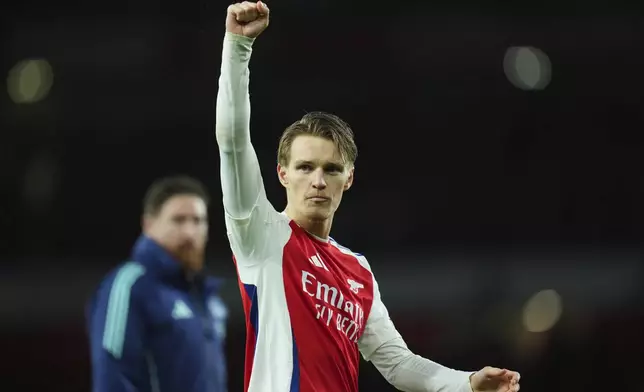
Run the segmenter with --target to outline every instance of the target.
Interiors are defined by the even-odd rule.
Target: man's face
[[[353,166],[344,164],[335,145],[332,141],[320,137],[305,135],[299,135],[292,141],[289,164],[285,167],[278,165],[278,174],[280,181],[286,188],[288,203],[293,209],[297,215],[310,220],[324,220],[333,216],[341,201],[343,192],[351,186],[353,179]]]
[[[197,272],[203,268],[205,247],[208,235],[207,207],[201,198],[193,195],[177,195],[167,200],[156,215],[144,217],[144,233],[156,241],[176,258],[186,269]]]

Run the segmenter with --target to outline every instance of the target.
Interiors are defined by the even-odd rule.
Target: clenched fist
[[[229,6],[227,11],[226,28],[227,32],[251,38],[255,38],[265,30],[269,23],[269,9],[262,1],[254,2],[245,1],[241,3],[236,3]]]

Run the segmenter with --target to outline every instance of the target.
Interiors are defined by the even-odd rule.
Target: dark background
[[[644,390],[640,375],[644,359],[644,269],[641,262],[644,215],[643,147],[644,23],[640,8],[607,2],[587,2],[580,8],[549,2],[527,5],[517,3],[336,1],[277,0],[271,3],[272,25],[256,43],[251,64],[252,132],[270,198],[278,209],[284,206],[284,194],[273,174],[280,131],[307,111],[324,110],[338,114],[353,125],[360,151],[354,188],[346,194],[332,233],[339,242],[368,256],[394,321],[414,352],[453,367],[471,370],[490,364],[520,370],[525,391]],[[243,316],[223,223],[217,150],[214,138],[214,107],[227,2],[130,2],[48,3],[32,0],[14,4],[0,14],[3,76],[23,59],[47,59],[54,74],[50,94],[36,103],[14,103],[8,93],[1,94],[0,153],[0,322],[3,344],[2,391],[89,391],[90,375],[82,306],[101,276],[126,256],[139,231],[140,201],[148,184],[159,176],[182,172],[202,178],[213,194],[209,266],[213,273],[230,279],[224,295],[232,311],[228,343],[231,391],[242,390]],[[514,46],[533,46],[549,56],[552,80],[545,88],[528,91],[515,87],[504,71],[505,51]],[[556,290],[563,305],[560,320],[544,332],[529,332],[522,320],[525,302],[540,290]],[[361,374],[361,391],[392,390],[368,363]],[[547,319],[556,304],[542,300],[536,319]]]

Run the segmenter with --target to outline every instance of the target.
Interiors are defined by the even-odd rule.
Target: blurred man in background
[[[203,275],[205,245],[208,237],[208,222],[207,207],[209,198],[204,186],[198,181],[189,177],[180,176],[161,179],[151,185],[144,199],[143,233],[134,246],[130,259],[109,273],[100,284],[89,305],[88,314],[92,369],[93,392],[225,392],[227,383],[224,351],[225,327],[227,311],[218,294],[219,281]]]

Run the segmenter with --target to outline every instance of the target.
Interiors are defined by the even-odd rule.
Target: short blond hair
[[[344,164],[354,164],[357,158],[358,151],[354,139],[354,134],[350,126],[344,121],[337,116],[332,114],[318,111],[305,114],[301,119],[288,126],[283,132],[279,142],[277,157],[279,165],[288,166],[290,159],[292,142],[296,137],[301,135],[316,136],[332,141],[335,145],[342,159]]]

